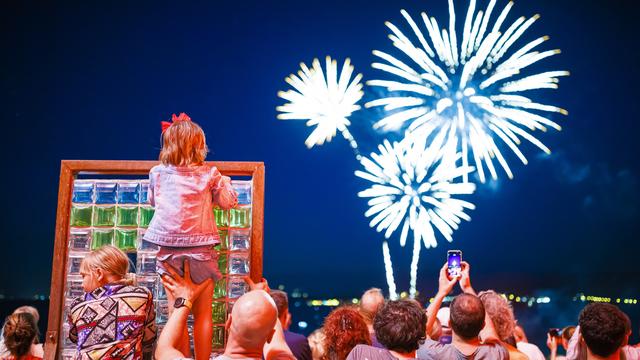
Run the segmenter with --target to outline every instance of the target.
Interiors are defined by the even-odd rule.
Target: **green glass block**
[[[107,230],[103,230],[95,229],[93,233],[91,249],[94,250],[106,245],[113,245],[114,237],[114,229]]]
[[[80,227],[86,227],[91,226],[91,223],[93,207],[91,206],[87,206],[73,205],[71,209],[70,224],[71,226]]]
[[[138,226],[138,207],[117,207],[117,226]]]
[[[220,238],[220,248],[223,250],[227,250],[229,246],[228,245],[229,241],[228,240],[228,231],[226,230],[222,230],[218,231]]]
[[[117,229],[115,235],[116,236],[115,241],[117,247],[125,252],[134,251],[136,250],[137,230],[135,229]]]
[[[147,228],[149,225],[153,217],[154,213],[154,209],[155,208],[151,207],[144,206],[140,208],[140,217],[139,226],[143,228]]]
[[[222,349],[224,348],[225,332],[225,327],[223,326],[216,326],[213,329],[212,349]]]
[[[215,207],[214,208],[214,216],[217,227],[227,227],[229,224],[229,212],[225,210]]]
[[[230,210],[230,217],[229,226],[239,228],[246,228],[250,227],[251,221],[251,207],[241,207],[239,208],[234,208]]]
[[[219,254],[218,261],[218,267],[221,273],[223,274],[227,274],[228,270],[227,272],[228,257],[227,254],[223,253],[221,254]]]
[[[94,207],[93,222],[93,226],[115,226],[115,219],[116,211],[115,206],[105,206],[107,207],[99,206]]]
[[[222,301],[214,301],[212,304],[212,316],[213,324],[221,324],[225,323],[226,319],[226,303]]]
[[[222,278],[216,282],[214,290],[214,298],[216,299],[223,298],[226,296],[227,290],[227,283],[226,278]]]

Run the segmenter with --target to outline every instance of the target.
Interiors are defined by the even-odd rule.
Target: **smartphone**
[[[548,334],[552,337],[560,337],[561,331],[561,329],[557,328],[551,328],[548,332]]]
[[[447,273],[450,279],[452,279],[461,275],[462,250],[449,250],[447,253],[447,264],[448,271]]]

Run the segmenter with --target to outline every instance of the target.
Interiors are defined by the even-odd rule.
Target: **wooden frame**
[[[60,332],[64,307],[64,290],[68,253],[69,249],[67,245],[69,230],[70,213],[74,180],[77,175],[97,174],[102,175],[147,175],[152,167],[159,163],[155,161],[68,160],[62,160],[59,187],[51,283],[48,325],[44,346],[44,359],[54,359],[59,356]],[[264,181],[265,171],[263,162],[208,162],[208,164],[216,166],[223,175],[230,176],[251,176],[253,181],[252,202],[252,213],[250,266],[250,277],[257,282],[262,279],[263,264],[262,259],[263,249],[264,199]]]

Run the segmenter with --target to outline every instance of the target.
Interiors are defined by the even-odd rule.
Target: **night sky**
[[[346,141],[337,136],[331,143],[308,150],[303,143],[310,131],[302,122],[277,121],[275,107],[284,103],[275,93],[287,89],[284,78],[315,57],[351,58],[356,70],[370,80],[381,74],[371,68],[373,48],[394,53],[384,21],[390,20],[408,30],[399,10],[405,7],[416,19],[422,9],[447,24],[447,1],[329,1],[317,2],[281,1],[205,2],[83,2],[60,4],[25,1],[4,2],[0,11],[3,49],[1,68],[3,174],[0,178],[3,200],[0,293],[19,297],[49,293],[60,159],[158,159],[160,123],[173,113],[186,112],[205,129],[211,151],[208,160],[263,161],[266,167],[264,274],[272,284],[285,284],[288,289],[298,287],[316,296],[352,296],[373,285],[386,289],[381,247],[382,235],[369,228],[365,218],[366,202],[355,194],[370,185],[352,174],[359,167]],[[521,147],[531,162],[527,167],[508,157],[516,178],[481,184],[475,195],[466,198],[476,204],[470,223],[463,223],[450,244],[440,237],[438,248],[422,252],[418,288],[427,294],[435,291],[436,273],[449,249],[461,249],[466,260],[471,262],[475,287],[532,292],[538,289],[566,289],[567,293],[585,291],[606,296],[638,295],[639,212],[638,95],[640,52],[636,27],[638,8],[634,1],[544,1],[517,1],[507,21],[522,15],[542,14],[519,45],[543,35],[552,36],[542,49],[561,48],[562,54],[543,61],[537,70],[571,70],[571,77],[561,79],[560,89],[535,93],[536,99],[568,109],[569,116],[552,116],[564,129],[539,135],[553,152],[549,157],[527,143]],[[367,155],[383,137],[370,129],[379,114],[369,110],[352,117],[354,135]],[[390,243],[400,291],[408,288],[410,247],[400,248],[396,233]],[[458,23],[464,20],[466,1],[457,1]],[[375,96],[374,89],[365,88],[365,99]]]

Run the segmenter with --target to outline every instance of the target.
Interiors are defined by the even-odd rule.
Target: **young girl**
[[[219,236],[214,219],[213,210],[213,202],[225,210],[237,205],[237,193],[233,190],[229,177],[222,176],[216,167],[204,165],[204,161],[208,151],[203,130],[182,112],[179,116],[173,115],[171,123],[163,121],[163,145],[159,157],[161,164],[152,168],[150,172],[149,200],[155,208],[155,214],[144,236],[144,240],[159,245],[157,268],[160,274],[168,274],[164,267],[168,263],[182,275],[184,261],[189,261],[192,282],[199,284],[211,278],[215,281],[221,278],[217,263],[217,256],[213,248],[219,241]],[[212,282],[192,304],[190,299],[175,299],[167,292],[170,305],[168,310],[172,313],[174,307],[188,306],[194,315],[194,340],[195,356],[197,360],[209,359],[212,347],[212,309],[213,287]],[[182,335],[180,351],[186,355],[190,354],[188,334],[186,328]]]
[[[88,254],[81,263],[80,272],[83,279],[82,284],[85,294],[74,300],[70,306],[68,318],[69,326],[69,339],[77,344],[77,359],[106,359],[110,358],[143,359],[143,353],[151,355],[156,333],[155,314],[152,294],[148,289],[131,285],[133,282],[129,276],[129,259],[121,250],[112,246],[104,246]]]

